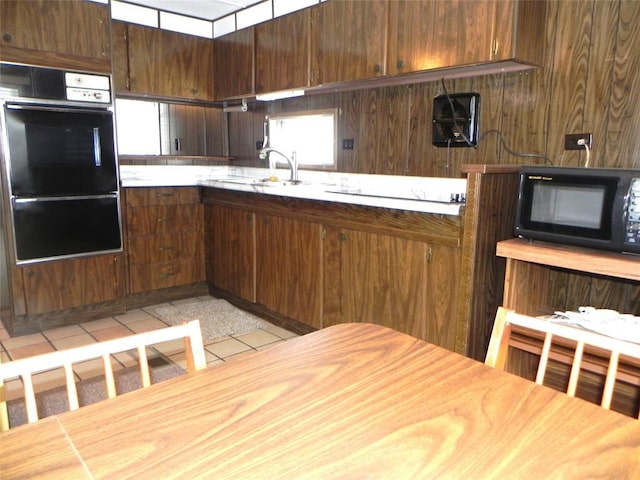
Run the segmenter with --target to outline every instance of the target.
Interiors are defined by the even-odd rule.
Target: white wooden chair
[[[25,402],[28,422],[32,423],[38,421],[38,415],[32,377],[36,373],[62,367],[65,372],[67,393],[70,411],[80,408],[72,364],[98,358],[103,358],[107,394],[110,399],[117,395],[111,360],[111,354],[137,349],[143,389],[151,384],[146,348],[151,345],[182,338],[184,338],[188,373],[207,368],[199,320],[194,320],[187,323],[123,337],[70,349],[57,351],[0,364],[0,431],[8,430],[9,426],[3,383],[7,379],[20,377],[24,385]]]
[[[610,409],[619,363],[620,354],[640,360],[640,345],[609,337],[590,331],[516,313],[503,307],[499,307],[497,313],[486,357],[485,364],[498,369],[504,370],[507,361],[513,326],[523,327],[543,334],[544,338],[535,381],[538,385],[542,385],[544,381],[553,341],[558,338],[572,340],[576,345],[571,366],[568,385],[566,393],[570,396],[575,396],[582,365],[585,346],[592,346],[604,352],[609,358],[601,404],[603,408]]]

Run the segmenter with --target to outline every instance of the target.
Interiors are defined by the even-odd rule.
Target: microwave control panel
[[[640,248],[640,177],[636,177],[631,180],[627,207],[627,217],[625,229],[625,236],[624,241],[625,245],[631,246],[635,247],[634,251],[638,248]]]

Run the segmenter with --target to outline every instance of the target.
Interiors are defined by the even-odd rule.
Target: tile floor
[[[152,310],[162,305],[154,305],[140,309],[132,310],[124,314],[75,325],[57,328],[39,333],[15,337],[11,338],[0,323],[0,355],[3,362],[52,351],[69,348],[160,328],[168,325],[164,322],[151,314]],[[217,338],[205,344],[205,352],[208,366],[215,366],[245,353],[266,348],[298,335],[279,327],[264,322],[270,326],[244,334]],[[150,359],[154,354],[163,356],[185,368],[185,354],[182,339],[156,345],[153,352],[149,353]],[[34,387],[37,392],[64,385],[64,374],[62,368],[34,375]],[[74,365],[74,370],[78,379],[82,380],[103,374],[102,359],[98,359]],[[5,389],[8,400],[20,397],[23,393],[21,380],[16,379],[5,382]],[[136,365],[133,353],[125,352],[115,356],[114,370]],[[173,305],[209,300],[213,297],[203,296],[169,303]]]

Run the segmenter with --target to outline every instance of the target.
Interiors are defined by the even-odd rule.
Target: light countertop
[[[360,205],[456,216],[460,215],[463,207],[466,190],[466,179],[353,174],[338,172],[325,172],[301,170],[298,175],[302,183],[293,186],[288,180],[290,171],[281,169],[276,170],[277,181],[269,181],[269,169],[222,166],[139,166],[121,165],[120,170],[120,178],[122,187],[193,186],[201,186],[265,194]]]

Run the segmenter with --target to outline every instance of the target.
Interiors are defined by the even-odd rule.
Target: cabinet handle
[[[160,278],[166,278],[170,277],[175,276],[175,273],[173,272],[169,272],[160,275]]]
[[[168,217],[160,217],[162,218],[158,218],[157,221],[161,223],[164,222],[165,222],[169,220]]]
[[[405,63],[404,60],[400,59],[398,59],[397,62],[397,68],[400,69],[404,68],[405,67]]]
[[[118,266],[118,257],[114,256],[113,258],[114,276],[114,289],[116,292],[119,286]]]
[[[347,239],[347,235],[344,233],[340,233],[339,236],[339,240],[342,241],[346,241]]]
[[[159,250],[162,251],[168,251],[173,250],[174,247],[172,246],[163,246],[165,247],[160,247]]]
[[[381,65],[380,64],[376,64],[373,69],[374,73],[380,73],[382,69]]]
[[[428,264],[430,264],[432,263],[432,259],[433,255],[432,249],[430,246],[427,251],[426,258]]]
[[[4,33],[2,36],[3,41],[10,43],[12,40],[12,35],[8,33]]]
[[[175,150],[177,151],[181,151],[181,138],[177,137],[175,139]]]
[[[157,194],[158,197],[169,197],[174,196],[174,193],[162,193],[162,192]]]

